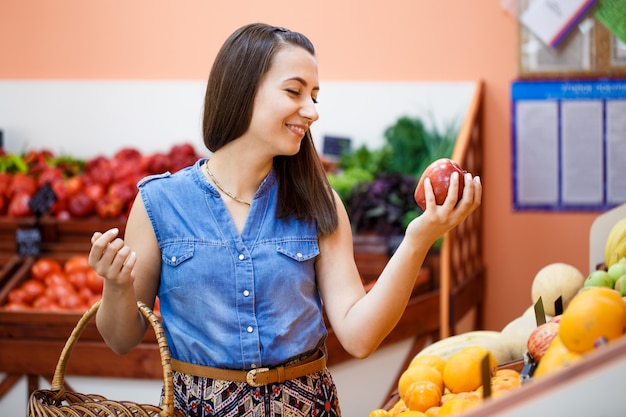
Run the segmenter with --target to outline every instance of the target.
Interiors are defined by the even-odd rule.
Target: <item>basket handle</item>
[[[140,301],[138,301],[137,306],[142,315],[149,321],[155,333],[160,353],[161,363],[163,370],[164,391],[163,400],[161,407],[165,416],[173,415],[174,406],[172,373],[171,360],[169,348],[162,326],[159,319],[150,308]],[[89,322],[95,315],[102,301],[98,299],[83,315],[74,328],[63,349],[59,358],[51,384],[51,390],[57,391],[64,397],[64,382],[66,367],[74,347],[81,334]]]

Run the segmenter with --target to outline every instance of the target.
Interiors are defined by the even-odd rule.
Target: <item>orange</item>
[[[407,368],[401,375],[398,382],[398,392],[401,398],[403,398],[410,385],[415,381],[424,380],[430,381],[434,383],[439,387],[442,393],[444,388],[442,375],[437,369],[431,366],[423,365],[414,365],[414,366]]]
[[[426,410],[424,414],[427,416],[425,417],[438,417],[440,406],[435,406]]]
[[[398,417],[426,417],[426,415],[422,412],[411,410],[407,410],[409,411],[404,411],[399,414]]]
[[[425,380],[418,380],[410,385],[402,398],[405,404],[410,410],[423,412],[431,407],[439,405],[442,395],[441,390],[438,385],[431,381]]]
[[[382,409],[374,409],[376,410],[372,410],[368,415],[368,417],[391,417],[390,413],[386,410]]]
[[[444,394],[443,393],[440,403],[441,405],[447,401],[452,399],[456,397],[457,394],[449,392],[448,392]]]
[[[425,354],[414,357],[408,366],[409,368],[416,365],[423,365],[432,366],[436,368],[439,372],[443,374],[443,370],[445,366],[446,360],[442,357],[438,355],[434,354]]]
[[[624,332],[626,308],[621,296],[617,291],[604,287],[589,287],[576,294],[562,315],[559,331],[559,335],[562,342],[568,350],[582,354],[591,351],[599,340],[603,338],[610,341],[620,337]]]
[[[455,395],[455,398],[468,399],[482,399],[482,393],[478,391],[471,391],[467,392],[462,392]]]
[[[445,387],[451,392],[454,393],[473,391],[482,385],[482,378],[481,365],[483,358],[487,355],[489,359],[491,371],[490,376],[494,375],[497,370],[497,365],[494,356],[488,349],[477,346],[463,349],[449,358],[444,368],[443,379]]]
[[[399,399],[392,407],[389,411],[389,414],[393,417],[397,416],[397,415],[403,411],[408,410],[402,399]]]
[[[470,346],[463,349],[462,348],[462,352],[472,354],[477,360],[482,361],[486,355],[489,357],[490,368],[492,377],[497,371],[497,363],[493,354],[488,349],[481,346]]]
[[[496,377],[503,376],[510,376],[520,378],[520,372],[517,371],[513,369],[503,368],[505,369],[498,369],[495,374]]]
[[[565,367],[569,366],[582,358],[582,354],[568,350],[561,340],[560,336],[558,334],[550,344],[546,352],[539,363],[533,375],[533,377],[538,379],[546,375],[554,372]]]
[[[521,380],[519,376],[504,375],[498,376],[497,375],[491,378],[491,392],[493,396],[497,396],[496,393],[508,392],[521,386]]]
[[[462,414],[463,412],[480,405],[482,401],[480,399],[470,398],[453,398],[445,403],[441,406],[438,413],[438,417],[445,417],[456,416]]]

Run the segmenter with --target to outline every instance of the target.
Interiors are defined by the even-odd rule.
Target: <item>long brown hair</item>
[[[207,86],[204,107],[203,127],[204,143],[209,150],[214,152],[226,144],[244,134],[248,128],[252,117],[254,99],[263,75],[269,70],[272,59],[278,50],[287,45],[299,46],[314,56],[315,52],[313,45],[308,38],[297,32],[260,23],[245,25],[235,31],[225,42],[218,53],[212,67]],[[292,156],[278,156],[273,159],[279,185],[279,201],[276,215],[280,218],[294,216],[300,219],[317,222],[318,232],[322,235],[328,235],[336,229],[338,222],[336,207],[331,188],[315,147],[310,129],[303,138],[299,152]]]

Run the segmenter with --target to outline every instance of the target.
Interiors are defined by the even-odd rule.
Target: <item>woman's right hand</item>
[[[134,281],[134,275],[133,270],[136,260],[136,255],[131,249],[119,236],[119,228],[113,228],[103,233],[99,232],[95,232],[91,239],[92,246],[89,255],[89,264],[98,274],[106,279],[109,283],[113,283],[121,287],[132,286]]]

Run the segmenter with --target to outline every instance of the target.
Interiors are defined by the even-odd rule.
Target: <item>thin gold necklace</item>
[[[217,187],[218,189],[234,200],[238,202],[246,205],[251,206],[251,202],[246,201],[233,194],[224,188],[219,182],[210,170],[208,165],[208,161],[204,164],[207,173],[213,182]]]

